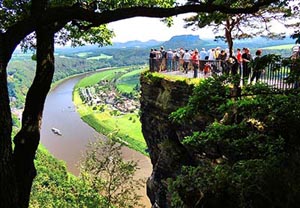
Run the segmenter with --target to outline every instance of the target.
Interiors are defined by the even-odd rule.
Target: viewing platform
[[[253,72],[252,68],[248,77],[243,78],[243,69],[241,65],[225,65],[219,60],[212,61],[206,60],[200,60],[197,71],[196,73],[193,66],[191,62],[188,64],[187,71],[183,66],[183,60],[179,60],[178,65],[175,64],[176,68],[167,69],[166,63],[162,61],[158,62],[153,65],[153,63],[149,65],[151,71],[169,75],[180,76],[188,78],[207,78],[215,75],[219,76],[225,74],[235,74],[240,75],[241,79],[240,86],[251,84],[255,84],[257,82],[255,78],[251,83],[251,79]],[[290,72],[296,67],[294,66],[283,66],[282,63],[275,63],[278,65],[270,64],[262,70],[261,74],[259,78],[258,82],[267,84],[271,87],[284,90],[287,89],[298,88],[299,86],[298,82],[289,83],[288,80],[290,76]]]

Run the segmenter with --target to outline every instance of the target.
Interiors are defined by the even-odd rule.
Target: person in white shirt
[[[183,57],[183,62],[184,60],[183,65],[184,71],[187,75],[188,71],[188,66],[190,62],[191,56],[191,55],[187,49],[186,49],[184,54]]]
[[[168,72],[172,71],[172,69],[173,65],[172,67],[173,57],[174,55],[172,50],[170,49],[169,49],[166,55],[167,63],[167,70]]]
[[[210,51],[208,60],[213,61],[215,60],[214,56],[215,50],[213,47]]]

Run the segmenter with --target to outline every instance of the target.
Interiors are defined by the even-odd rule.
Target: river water
[[[53,155],[57,158],[66,162],[67,170],[75,175],[79,174],[78,164],[81,157],[84,152],[89,141],[93,140],[97,137],[105,138],[106,137],[98,133],[92,128],[82,121],[74,106],[72,99],[72,92],[75,85],[78,81],[88,75],[78,75],[80,76],[73,77],[61,83],[49,92],[45,103],[41,131],[41,142],[49,151]],[[123,158],[126,160],[133,160],[138,162],[139,169],[136,174],[136,178],[146,178],[150,176],[152,170],[152,166],[149,158],[140,153],[123,146],[122,150]],[[148,207],[150,207],[150,202],[146,195],[146,188],[139,193],[143,195],[143,203]],[[51,129],[52,127],[59,129],[63,135],[61,136],[54,134]]]

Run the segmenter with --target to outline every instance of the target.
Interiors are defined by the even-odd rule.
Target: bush
[[[300,200],[300,180],[298,176],[300,172],[299,160],[297,158],[300,154],[300,144],[297,130],[300,120],[300,96],[296,90],[288,94],[282,93],[276,93],[265,86],[259,85],[249,87],[243,92],[249,95],[235,100],[227,96],[226,86],[222,89],[222,84],[227,83],[222,80],[215,79],[204,83],[205,86],[197,88],[187,107],[178,110],[171,116],[174,120],[182,118],[191,118],[195,116],[189,112],[196,112],[201,115],[211,115],[215,120],[209,124],[203,132],[196,132],[182,142],[193,150],[194,158],[198,158],[198,165],[191,167],[184,167],[178,177],[168,181],[173,207],[273,207],[296,207]],[[217,102],[204,104],[204,99],[210,102],[214,100]],[[215,85],[220,90],[220,94],[214,89]]]

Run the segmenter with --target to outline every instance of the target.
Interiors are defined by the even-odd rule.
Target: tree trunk
[[[43,110],[46,97],[50,89],[54,71],[54,32],[49,31],[48,27],[41,27],[36,30],[37,40],[37,57],[36,74],[32,84],[27,94],[22,120],[22,127],[20,131],[14,139],[15,146],[14,153],[14,159],[16,167],[17,183],[19,194],[19,208],[28,207],[29,203],[31,189],[33,180],[36,175],[36,170],[34,166],[34,160],[36,152],[40,139],[40,130]]]
[[[17,208],[18,193],[16,183],[12,158],[12,140],[11,142],[12,124],[11,111],[9,103],[9,98],[7,80],[7,65],[8,57],[5,38],[1,34],[0,39],[0,129],[0,190],[0,202],[1,208]]]
[[[233,54],[233,41],[231,31],[233,30],[231,29],[232,27],[229,19],[226,20],[225,36],[228,46],[229,52],[229,54],[230,58]]]

